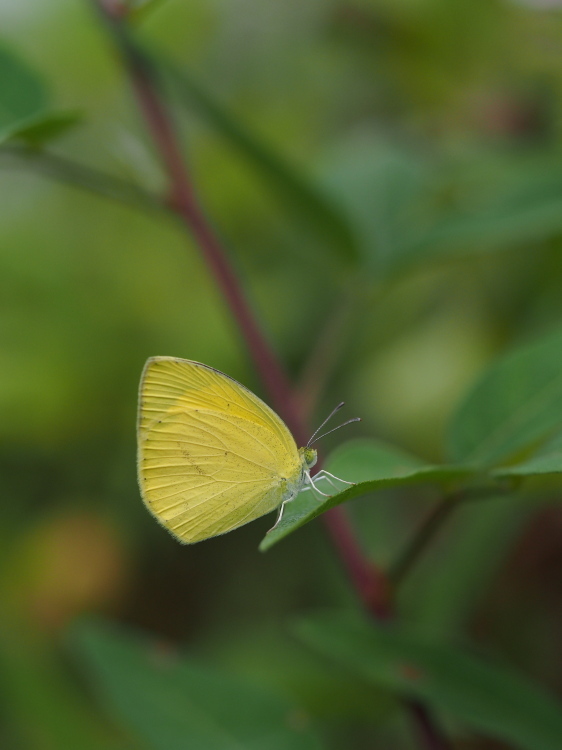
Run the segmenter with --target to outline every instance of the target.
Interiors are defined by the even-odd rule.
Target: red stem
[[[342,507],[338,506],[325,513],[322,517],[334,544],[345,567],[366,609],[378,620],[392,618],[392,606],[390,596],[390,588],[386,574],[364,556],[358,545],[356,537],[347,515]]]
[[[220,241],[203,211],[195,195],[172,119],[160,95],[149,63],[131,42],[123,25],[123,5],[117,0],[94,0],[116,36],[119,49],[126,62],[136,96],[151,135],[166,169],[170,182],[169,203],[193,235],[213,276],[221,290],[246,343],[250,354],[275,407],[290,428],[299,444],[304,445],[307,440],[307,432],[296,407],[296,400],[285,373],[257,323]],[[387,619],[393,615],[387,576],[364,556],[343,508],[337,507],[322,516],[343,564],[366,609],[377,619]],[[447,750],[447,743],[437,744],[431,739],[439,736],[424,709],[418,707],[410,713],[418,727],[420,736],[429,750]]]

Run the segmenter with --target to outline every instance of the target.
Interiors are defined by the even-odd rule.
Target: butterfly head
[[[303,462],[306,466],[307,470],[311,468],[316,464],[317,460],[317,452],[315,449],[308,447],[304,447],[299,450],[299,453]]]

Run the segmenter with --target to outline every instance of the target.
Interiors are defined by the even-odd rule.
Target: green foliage
[[[436,216],[435,222],[419,237],[410,251],[411,257],[442,258],[448,255],[487,252],[520,246],[560,234],[562,230],[560,190],[562,186],[562,176],[558,167],[542,156],[495,159],[494,154],[477,155],[477,163],[468,169],[468,176],[461,170],[457,170],[457,177],[450,180],[449,189],[453,189],[456,199]]]
[[[562,472],[562,433],[557,433],[552,437],[538,450],[527,460],[512,466],[504,467],[498,469],[495,474],[499,476],[525,476],[559,474]]]
[[[287,505],[282,523],[262,539],[262,551],[283,540],[272,555],[256,555],[256,542],[274,522],[271,517],[200,545],[179,548],[145,513],[136,487],[133,426],[139,371],[148,355],[169,354],[204,361],[232,375],[267,399],[193,240],[171,216],[166,176],[146,123],[135,108],[126,74],[87,5],[53,1],[28,10],[13,1],[4,17],[0,53],[0,290],[4,304],[0,313],[0,458],[5,499],[0,518],[0,578],[8,592],[0,608],[0,746],[11,750],[229,748],[320,748],[326,735],[331,750],[417,749],[402,699],[418,699],[437,716],[456,745],[471,732],[470,747],[483,748],[488,736],[519,750],[559,750],[561,733],[559,701],[521,677],[524,672],[555,688],[560,685],[559,505],[562,464],[562,194],[560,106],[562,26],[556,11],[538,3],[428,2],[283,3],[129,0],[131,52],[148,50],[172,120],[184,140],[196,194],[225,246],[257,318],[299,389],[299,403],[312,422],[343,397],[363,419],[357,438],[328,453],[327,470],[355,484],[319,501],[308,491]],[[317,524],[307,523],[344,502],[352,527],[384,573],[422,542],[414,564],[392,593],[397,617],[383,626],[340,615],[303,620],[289,648],[281,642],[289,615],[325,606],[353,612],[358,604]],[[71,630],[71,650],[61,654],[60,643],[75,614],[100,612],[159,635],[143,638],[128,629],[96,624]],[[441,507],[446,520],[423,543],[423,531]],[[28,534],[53,514],[52,537]],[[328,452],[343,433],[327,438]]]
[[[348,142],[341,145],[336,153],[332,154],[325,167],[325,182],[337,203],[344,207],[348,215],[362,255],[363,266],[379,278],[391,275],[411,259],[414,245],[428,220],[427,211],[431,198],[433,165],[412,149],[407,150],[373,133],[353,133]]]
[[[361,253],[364,266],[379,279],[409,272],[417,266],[457,257],[479,254],[520,246],[558,235],[562,232],[562,175],[558,166],[540,156],[513,156],[495,161],[492,154],[477,153],[473,163],[467,164],[455,155],[432,159],[424,150],[405,146],[369,130],[352,134],[326,162],[324,182],[335,202],[345,210]]]
[[[41,76],[5,47],[0,47],[0,77],[2,84],[0,91],[0,143],[10,139],[17,139],[35,147],[58,136],[76,124],[78,117],[75,113],[57,112],[51,110],[48,89]]]
[[[562,469],[561,439],[559,434],[547,442],[528,460],[521,462],[524,452],[541,444],[562,421],[562,334],[558,330],[529,346],[508,354],[485,373],[455,414],[449,434],[450,453],[457,464],[433,466],[390,446],[370,440],[349,441],[328,458],[327,468],[333,475],[356,484],[338,492],[322,483],[323,490],[331,496],[321,501],[311,493],[302,494],[288,505],[280,524],[265,537],[260,546],[263,552],[294,531],[328,510],[350,500],[377,491],[401,486],[431,483],[440,485],[445,492],[451,487],[473,488],[502,477],[560,473]],[[507,459],[515,460],[519,451],[519,460],[514,465],[489,472],[487,481],[485,468]]]
[[[124,0],[124,3],[127,9],[129,21],[141,21],[145,19],[145,16],[148,16],[166,2],[166,0]]]
[[[48,642],[20,624],[8,623],[4,618],[2,633],[0,637],[0,683],[3,705],[7,711],[7,722],[23,747],[35,750],[53,750],[79,747],[85,750],[114,750],[125,747],[105,729],[94,713],[85,696],[76,692],[76,687]]]
[[[527,498],[510,493],[501,497],[490,496],[480,500],[463,504],[456,511],[446,537],[436,549],[428,550],[425,557],[407,580],[399,595],[400,609],[408,619],[415,622],[418,632],[441,637],[459,636],[464,633],[472,620],[483,605],[489,589],[481,585],[484,580],[492,586],[497,579],[509,552],[529,518],[533,509]]]
[[[48,143],[49,143],[65,134],[81,122],[82,118],[78,112],[60,112],[56,111],[43,114],[36,119],[32,119],[29,123],[18,128],[13,137],[30,147],[35,148],[39,148]]]
[[[242,154],[265,177],[265,184],[275,189],[296,215],[302,216],[318,230],[323,241],[346,259],[354,258],[355,250],[355,236],[337,203],[333,203],[322,190],[278,153],[232,115],[185,71],[166,61],[164,68],[177,90],[180,100],[189,111],[195,110],[234,148]]]
[[[210,750],[233,750],[238,747],[271,750],[319,750],[323,745],[308,724],[308,719],[286,700],[264,689],[190,661],[187,657],[116,627],[102,624],[85,624],[76,628],[73,637],[73,645],[91,678],[98,694],[110,713],[143,740],[143,744],[156,750],[182,750],[187,746],[206,748]]]
[[[420,699],[440,711],[455,717],[473,729],[512,743],[522,750],[557,750],[562,734],[562,709],[553,698],[538,687],[526,681],[512,669],[442,642],[424,639],[408,631],[340,616],[319,617],[301,621],[296,627],[297,635],[313,649],[330,659],[344,665],[354,673],[405,697]]]
[[[559,429],[562,412],[562,333],[557,331],[528,346],[507,355],[485,374],[460,407],[452,424],[449,439],[450,454],[455,461],[466,461],[482,465],[493,465],[515,456],[517,452],[524,451],[541,442],[554,430]]]
[[[356,483],[352,486],[333,494],[325,500],[320,500],[312,492],[302,493],[294,500],[287,504],[281,521],[277,527],[266,535],[260,545],[260,550],[265,551],[297,529],[332,508],[356,498],[378,491],[402,486],[432,484],[440,485],[447,488],[457,481],[471,476],[472,472],[470,468],[451,465],[438,466],[426,465],[420,460],[394,447],[372,440],[355,440],[345,444],[331,455],[327,462],[327,470],[339,478]],[[320,482],[319,486],[324,493],[335,492],[324,482]]]
[[[0,74],[2,81],[0,104],[0,137],[2,141],[14,136],[20,128],[25,128],[31,123],[35,123],[40,115],[48,106],[48,94],[42,79],[22,61],[15,56],[7,48],[3,47],[0,50]]]

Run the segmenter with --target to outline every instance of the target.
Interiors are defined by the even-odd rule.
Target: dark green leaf
[[[441,216],[412,249],[412,253],[430,257],[470,252],[485,252],[493,249],[517,247],[526,242],[541,240],[562,231],[562,175],[556,159],[539,160],[539,164],[528,164],[523,160],[499,164],[498,175],[494,177],[494,169],[490,167],[488,156],[480,167],[480,180],[459,190],[466,205],[455,206],[444,212]]]
[[[350,500],[379,490],[406,485],[423,484],[448,484],[471,475],[471,470],[466,467],[450,465],[440,466],[429,465],[399,449],[374,440],[362,439],[348,442],[329,457],[326,466],[327,470],[339,478],[349,481],[356,481],[354,485],[320,502],[310,491],[301,494],[286,506],[282,520],[275,530],[268,533],[261,542],[260,550],[265,551],[297,529],[328,510]],[[324,480],[321,484],[322,491],[327,493],[334,490]]]
[[[81,116],[78,112],[52,111],[37,116],[13,133],[12,138],[21,141],[34,148],[38,148],[51,141],[65,134],[69,130],[76,126],[81,121]]]
[[[521,463],[512,466],[502,467],[494,472],[496,476],[526,476],[556,474],[562,473],[562,432],[560,432],[546,442],[532,457]]]
[[[406,258],[410,259],[412,245],[418,240],[424,226],[430,219],[426,205],[430,193],[431,171],[429,163],[418,154],[409,150],[403,149],[370,133],[355,134],[342,144],[332,156],[326,168],[325,185],[334,198],[346,211],[355,234],[366,266],[378,274],[390,274],[403,264]]]
[[[108,625],[90,624],[78,627],[74,634],[73,643],[108,710],[142,739],[146,746],[159,750],[184,750],[188,748],[204,748],[210,750],[318,750],[322,745],[308,725],[307,719],[287,701],[268,691],[194,663],[182,656],[132,634]]]
[[[338,149],[328,164],[326,184],[332,195],[347,212],[366,262],[378,274],[393,274],[415,264],[457,255],[478,254],[498,249],[519,247],[526,242],[542,240],[562,231],[562,172],[553,156],[541,154],[536,158],[498,159],[496,154],[476,154],[475,164],[433,163],[428,154],[370,132],[360,133],[354,132]]]
[[[1,165],[26,170],[90,191],[95,194],[133,206],[144,212],[150,211],[164,214],[169,211],[168,206],[157,197],[134,183],[105,172],[74,161],[44,149],[31,148],[27,145],[17,143],[3,146],[0,150]]]
[[[36,119],[48,106],[48,95],[42,79],[21,60],[5,47],[0,46],[0,142],[14,135],[17,131]]]
[[[54,111],[50,108],[49,95],[42,78],[6,48],[0,46],[0,142],[17,139],[34,148],[38,148],[48,141],[55,139],[77,124],[80,118],[79,114],[74,112]]]
[[[495,465],[544,440],[562,423],[562,332],[558,330],[539,341],[509,354],[493,365],[475,386],[454,417],[449,436],[449,451],[453,460],[483,465]]]
[[[559,750],[562,736],[562,708],[553,698],[508,667],[444,643],[429,641],[413,633],[341,615],[335,615],[301,621],[296,628],[297,635],[312,648],[328,658],[348,667],[353,673],[402,696],[418,699],[439,711],[458,718],[472,729],[511,743],[522,750]]]
[[[348,258],[355,256],[355,237],[345,217],[322,189],[309,180],[272,148],[263,142],[259,137],[227,111],[215,98],[184,71],[180,70],[174,65],[166,61],[165,67],[182,100],[190,110],[196,110],[226,139],[253,164],[257,167],[268,181],[299,213],[312,222],[321,233],[323,238]]]

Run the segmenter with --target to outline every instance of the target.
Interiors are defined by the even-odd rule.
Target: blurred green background
[[[347,430],[387,440],[435,463],[443,461],[446,423],[477,376],[498,354],[547,332],[562,321],[562,3],[527,0],[285,0],[163,0],[139,6],[135,32],[143,43],[189,77],[166,81],[192,174],[208,213],[227,246],[259,319],[301,392],[303,408],[314,425],[342,398],[364,422]],[[416,748],[407,720],[387,694],[306,650],[287,627],[292,617],[321,608],[356,609],[357,604],[319,522],[312,523],[264,555],[256,549],[272,518],[193,547],[183,548],[152,521],[141,503],[135,476],[136,393],[143,362],[151,355],[172,355],[209,363],[264,395],[235,327],[191,239],[165,213],[123,204],[41,175],[42,152],[23,158],[13,137],[0,148],[0,278],[1,298],[0,429],[3,496],[0,529],[0,746],[9,750],[158,747],[114,718],[91,687],[69,634],[77,617],[101,615],[185,649],[196,661],[277,693],[298,706],[295,723],[315,723],[327,748]],[[402,615],[426,632],[467,639],[519,669],[560,697],[562,693],[562,516],[559,505],[512,498],[462,507],[400,593]],[[3,0],[1,46],[44,79],[53,112],[79,112],[80,120],[47,145],[47,151],[157,193],[166,183],[108,33],[86,0]],[[409,489],[379,494],[348,505],[366,551],[381,565],[389,565],[438,494],[433,490]],[[478,750],[516,747],[457,729],[455,747]],[[325,441],[326,451],[350,436],[338,432]],[[212,747],[186,739],[184,748]]]

